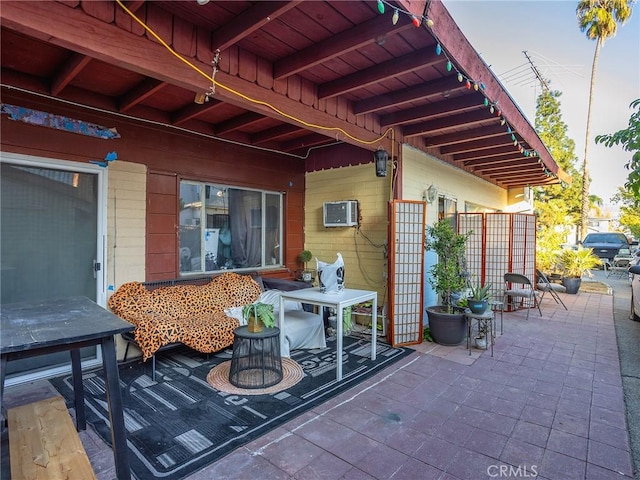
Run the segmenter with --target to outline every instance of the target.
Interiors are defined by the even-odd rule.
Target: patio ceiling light
[[[374,153],[375,164],[376,168],[376,177],[387,177],[387,172],[388,152],[381,147],[379,147]]]

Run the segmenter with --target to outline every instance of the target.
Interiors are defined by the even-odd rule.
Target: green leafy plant
[[[602,261],[594,254],[592,248],[586,248],[580,247],[576,249],[566,249],[561,252],[559,258],[559,263],[563,273],[563,276],[573,278],[580,278],[584,274],[590,274],[589,270],[597,266],[602,265]]]
[[[312,260],[313,256],[311,252],[308,250],[304,250],[299,254],[299,258],[304,265],[305,270],[307,270],[307,263]]]
[[[491,298],[491,294],[492,284],[486,284],[482,285],[480,281],[476,281],[478,282],[468,284],[471,294],[467,297],[470,299],[480,301],[488,300]]]
[[[243,318],[248,321],[252,316],[257,320],[261,321],[265,327],[270,328],[275,327],[275,322],[274,309],[273,305],[260,302],[257,302],[243,306],[242,312]]]
[[[465,259],[466,241],[472,233],[460,234],[456,232],[448,219],[444,218],[427,227],[427,236],[425,242],[425,249],[435,251],[438,257],[438,262],[431,267],[429,281],[432,286],[439,295],[448,313],[452,313],[454,309],[451,300],[452,293],[464,290],[466,286],[467,274],[464,267]]]
[[[423,331],[423,339],[426,341],[433,343],[434,341],[431,335],[429,327],[425,327]]]

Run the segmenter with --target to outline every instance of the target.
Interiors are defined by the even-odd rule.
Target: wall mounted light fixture
[[[375,164],[376,168],[376,177],[387,177],[387,169],[388,155],[387,151],[380,147],[374,153]]]
[[[423,193],[423,201],[424,201],[430,204],[434,202],[437,197],[438,194],[437,189],[432,183]]]

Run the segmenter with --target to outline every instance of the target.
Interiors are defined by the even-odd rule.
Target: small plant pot
[[[479,349],[486,350],[487,348],[487,340],[486,336],[481,336],[483,337],[475,337],[474,341],[475,343],[475,347]]]
[[[481,314],[485,312],[487,310],[488,302],[487,300],[478,300],[470,299],[471,298],[467,299],[467,305],[471,312],[475,314]]]
[[[263,331],[263,325],[261,321],[257,319],[253,316],[250,316],[247,322],[247,330],[252,333],[259,333]]]
[[[309,283],[313,282],[315,275],[315,271],[313,270],[304,270],[302,273],[301,278],[303,282]]]

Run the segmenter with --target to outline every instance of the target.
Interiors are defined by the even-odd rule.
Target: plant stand
[[[280,382],[283,376],[280,348],[279,328],[265,328],[261,333],[251,333],[245,325],[234,330],[234,340],[232,357],[229,375],[229,380],[231,384],[239,388],[253,389],[270,387]]]
[[[491,348],[491,356],[493,357],[494,353],[493,349],[495,341],[495,324],[494,320],[495,316],[494,311],[490,310],[477,314],[466,309],[465,314],[467,330],[467,348],[471,356],[471,350],[470,341],[473,329],[473,323],[476,323],[479,332],[485,332],[485,350],[490,344]]]

